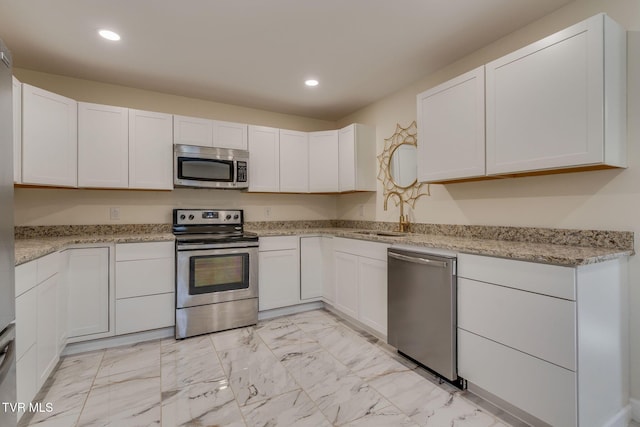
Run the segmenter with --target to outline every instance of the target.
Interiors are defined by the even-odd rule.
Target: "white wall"
[[[620,230],[640,232],[640,0],[578,0],[425,78],[341,120],[338,125],[354,122],[366,123],[376,127],[378,153],[383,149],[385,139],[392,135],[397,123],[407,127],[416,117],[416,95],[429,88],[598,13],[605,12],[629,30],[628,75],[628,169],[576,173],[430,186],[432,196],[419,199],[410,214],[411,220],[426,223],[442,223]],[[631,395],[640,400],[640,256],[631,257],[630,268],[631,351]],[[366,198],[360,195],[345,195],[338,198],[338,215],[340,219],[358,219],[355,205],[364,204],[370,220],[397,221],[398,209],[390,206],[389,212],[382,211],[382,189],[379,184],[377,197]],[[636,236],[636,248],[640,247]]]

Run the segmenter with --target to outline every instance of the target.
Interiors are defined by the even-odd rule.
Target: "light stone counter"
[[[290,235],[324,235],[395,244],[413,245],[450,251],[566,266],[576,266],[596,263],[634,254],[632,232],[589,230],[571,230],[512,227],[412,224],[412,230],[419,231],[398,236],[379,236],[375,231],[391,231],[395,223],[348,221],[276,221],[272,222],[247,222],[244,230],[257,233],[260,237]],[[99,243],[122,243],[164,241],[174,240],[170,224],[111,225],[80,226],[17,227],[15,243],[16,266],[73,245]]]
[[[54,237],[22,238],[15,239],[15,266],[19,265],[74,245],[100,243],[131,243],[142,242],[171,241],[175,240],[173,233],[133,233],[131,234],[110,234],[98,235],[94,234],[82,235],[74,235]]]
[[[395,244],[413,245],[431,248],[444,249],[456,252],[498,257],[526,261],[566,266],[576,266],[596,263],[634,254],[634,250],[630,248],[586,247],[556,244],[510,241],[418,233],[409,233],[398,236],[377,236],[374,230],[362,230],[346,228],[337,228],[267,229],[251,229],[246,230],[256,232],[260,237],[286,235],[323,235]]]

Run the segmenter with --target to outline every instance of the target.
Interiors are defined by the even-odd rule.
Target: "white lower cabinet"
[[[359,311],[359,317],[360,321],[387,336],[387,261],[363,257],[359,257],[358,272],[359,285],[358,289]]]
[[[358,256],[352,254],[340,252],[335,252],[334,260],[336,289],[335,300],[335,307],[346,314],[356,319],[358,318],[358,300],[359,296],[358,289]]]
[[[297,236],[275,236],[260,238],[259,257],[259,307],[260,311],[300,304],[300,255]]]
[[[467,380],[470,388],[477,387],[511,404],[533,417],[532,424],[542,422],[556,426],[608,426],[624,409],[621,403],[626,401],[625,393],[629,372],[622,355],[628,346],[626,327],[628,309],[626,279],[627,259],[619,259],[572,268],[473,255],[459,254],[458,260],[458,374]]]
[[[339,238],[333,240],[334,250],[335,299],[333,304],[335,308],[369,327],[383,335],[387,335],[387,264],[386,251],[389,245],[381,243]]]
[[[147,242],[143,243],[133,243],[117,244],[115,249],[116,253],[115,274],[116,291],[115,314],[116,324],[115,329],[116,335],[125,334],[173,326],[175,322],[175,279],[174,242]]]
[[[316,300],[322,297],[325,289],[329,286],[329,281],[333,281],[333,276],[329,261],[332,254],[327,252],[331,249],[332,237],[318,236],[304,236],[300,238],[300,299],[304,301]]]
[[[64,306],[60,305],[59,253],[53,253],[15,268],[16,322],[16,360],[17,390],[18,402],[30,403],[58,362],[60,353],[63,346],[66,327],[58,324]],[[18,418],[22,417],[25,413],[19,413]]]
[[[67,260],[66,281],[68,289],[68,308],[66,320],[68,327],[68,337],[74,341],[98,338],[104,336],[113,335],[113,328],[110,322],[112,304],[111,297],[109,260],[110,262],[110,247],[99,247],[97,248],[86,248],[70,249],[64,252]]]
[[[55,367],[59,359],[58,332],[58,275],[56,274],[37,286],[37,337],[36,342],[37,364],[36,368],[37,376],[37,383],[39,388],[42,386]]]

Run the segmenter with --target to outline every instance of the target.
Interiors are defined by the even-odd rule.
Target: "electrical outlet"
[[[118,207],[111,207],[109,210],[109,214],[110,220],[115,221],[119,221],[120,219],[120,208]]]
[[[358,207],[359,217],[364,217],[364,205],[362,204],[361,203]]]
[[[270,218],[271,216],[271,207],[265,207],[264,210],[264,215],[266,218]]]

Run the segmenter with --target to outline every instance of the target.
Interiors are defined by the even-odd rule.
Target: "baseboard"
[[[630,399],[631,413],[631,418],[636,422],[640,423],[640,400],[638,399],[632,399],[634,398]]]
[[[176,336],[174,327],[168,327],[154,330],[117,336],[106,338],[90,340],[90,341],[72,343],[67,345],[61,354],[65,356],[85,352],[99,350],[153,340],[167,338]]]
[[[632,410],[631,403],[623,408],[613,417],[605,423],[603,427],[628,427],[630,421],[632,417]]]
[[[266,320],[287,315],[323,308],[323,305],[322,301],[315,301],[291,306],[261,311],[258,314],[258,320]]]

